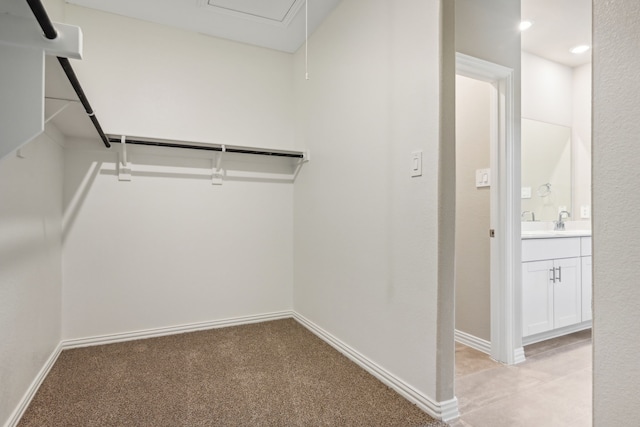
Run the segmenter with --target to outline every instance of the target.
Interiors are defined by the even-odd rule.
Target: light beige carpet
[[[63,351],[21,420],[19,426],[268,426],[447,426],[433,419],[336,351],[292,319],[287,319],[256,324]]]

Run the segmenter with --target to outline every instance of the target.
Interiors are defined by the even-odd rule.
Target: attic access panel
[[[268,1],[262,0],[205,0],[205,5],[213,11],[241,18],[278,26],[286,27],[296,15],[299,10],[304,3],[304,0],[272,0]]]

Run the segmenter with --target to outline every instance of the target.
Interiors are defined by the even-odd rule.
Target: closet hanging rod
[[[68,59],[63,57],[57,57],[58,61],[63,69],[67,77],[95,128],[102,141],[107,148],[111,146],[98,121],[92,108]],[[40,0],[26,0],[41,28],[46,38],[52,40],[57,38],[57,32],[46,11]]]
[[[187,149],[223,152],[222,145],[203,145],[187,143],[152,140],[146,140],[126,137],[126,145],[140,145]],[[299,151],[273,150],[257,148],[236,146],[225,145],[225,149],[226,153],[231,153],[248,154],[281,157],[305,159],[304,153]],[[108,140],[112,143],[122,143],[120,138],[109,135]]]

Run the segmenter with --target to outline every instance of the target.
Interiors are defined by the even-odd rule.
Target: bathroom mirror
[[[521,138],[521,157],[522,191],[521,208],[522,212],[533,212],[537,221],[550,221],[557,220],[559,211],[566,210],[574,216],[571,204],[572,197],[571,166],[571,129],[568,127],[522,118],[521,125],[522,129]],[[532,214],[526,213],[522,219],[528,221],[532,220]]]

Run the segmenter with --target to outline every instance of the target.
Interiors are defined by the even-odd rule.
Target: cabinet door
[[[555,283],[552,282],[553,289],[554,313],[554,328],[559,328],[581,322],[582,305],[581,294],[581,265],[580,258],[568,258],[566,259],[554,260],[554,267],[556,270]]]
[[[553,285],[550,279],[552,277],[553,261],[536,261],[522,263],[522,292],[523,336],[527,336],[547,331],[553,329],[554,325],[553,318]]]
[[[582,301],[582,321],[592,320],[592,256],[581,257],[582,267],[582,287],[581,285],[582,293],[581,297]]]

